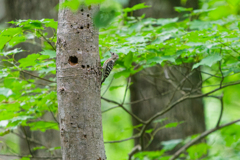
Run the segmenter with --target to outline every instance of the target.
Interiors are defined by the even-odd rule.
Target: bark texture
[[[191,65],[184,65],[180,66],[165,67],[157,66],[146,69],[132,76],[133,83],[130,87],[131,97],[131,102],[141,99],[155,97],[155,98],[139,103],[131,104],[132,112],[144,120],[148,119],[156,113],[165,109],[165,108],[170,101],[173,102],[183,96],[181,91],[174,92],[176,86],[183,80],[188,77],[183,84],[182,88],[193,89],[201,82],[201,75],[196,69],[191,74]],[[156,129],[163,126],[168,123],[184,121],[185,122],[173,128],[162,129],[155,135],[153,140],[146,150],[157,150],[161,148],[161,142],[173,139],[185,138],[190,135],[201,133],[205,130],[204,110],[203,106],[202,99],[192,99],[180,103],[167,113],[159,118],[161,119],[168,118],[164,122],[158,125],[153,123],[148,129],[152,128]],[[145,5],[152,5],[151,9],[145,9],[134,12],[135,17],[146,13],[146,17],[163,18],[168,18],[177,16],[177,14],[172,7],[177,6],[181,6],[180,0],[148,0]],[[198,5],[197,0],[189,0],[185,3],[187,7],[193,7],[195,10]],[[130,0],[130,6],[143,2],[143,0]],[[145,136],[144,141],[145,147],[151,137]],[[133,126],[140,124],[133,118]],[[135,139],[135,145],[139,144],[139,139]],[[134,134],[138,133],[138,131],[134,129]],[[191,90],[186,90],[187,92]]]
[[[76,13],[72,13],[69,9],[59,10],[58,34],[57,47],[57,60],[56,64],[57,68],[58,105],[59,109],[60,133],[63,160],[106,160],[103,140],[101,110],[101,98],[100,94],[101,84],[101,67],[98,44],[98,30],[94,28],[92,20],[94,12],[99,8],[96,6],[81,6],[80,10]],[[63,2],[64,0],[59,1]]]

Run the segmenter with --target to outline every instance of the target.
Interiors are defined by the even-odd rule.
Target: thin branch
[[[53,81],[43,78],[36,76],[26,71],[22,70],[20,70],[20,71],[30,75],[33,77],[43,80],[48,82],[55,83],[57,82]]]
[[[238,51],[231,47],[232,46],[227,45],[220,41],[217,41],[226,47],[230,48],[232,50],[238,54],[240,54]],[[234,56],[232,56],[235,58],[238,58]]]
[[[58,123],[59,126],[59,122],[54,115],[53,111],[51,109],[49,105],[48,108],[49,109],[52,116],[56,123]]]
[[[204,138],[210,134],[220,129],[228,126],[238,122],[240,121],[240,119],[233,121],[220,126],[214,128],[204,132],[199,136],[193,140],[189,142],[179,149],[170,159],[170,160],[174,160],[180,156],[180,154],[193,145],[198,141]]]
[[[171,109],[176,105],[183,101],[188,100],[186,99],[191,99],[200,98],[206,96],[224,88],[234,85],[240,84],[240,81],[236,81],[236,82],[223,86],[220,89],[220,87],[204,94],[195,95],[189,96],[190,95],[186,96],[185,96],[179,99],[170,105],[164,110],[160,112],[159,112],[152,117],[147,121],[147,124],[152,122],[154,119],[161,115],[162,115]]]
[[[135,146],[128,155],[129,155],[129,156],[128,160],[131,160],[132,156],[138,152],[141,151],[141,146],[139,144]]]
[[[223,93],[219,99],[221,104],[221,108],[220,113],[216,126],[216,128],[218,128],[221,121],[222,116],[224,107],[223,98]]]
[[[33,158],[30,159],[37,159],[35,160],[40,159],[62,159],[62,157],[51,157],[53,156],[46,157],[48,156],[44,157],[45,156],[42,157],[36,156]],[[4,154],[0,154],[0,156],[7,156],[18,157],[22,158],[23,157],[28,157],[28,155],[14,155]]]
[[[13,134],[14,134],[23,139],[27,139],[29,141],[39,145],[42,146],[46,147],[48,149],[50,148],[44,145],[40,142],[36,140],[30,138],[26,136],[24,136],[14,132],[10,132]]]
[[[106,101],[106,102],[110,102],[111,103],[116,104],[124,110],[139,122],[144,124],[145,122],[135,115],[129,111],[121,104],[115,101],[110,100],[103,97],[100,98]]]
[[[117,143],[127,141],[133,139],[141,137],[138,135],[140,134],[133,136],[132,137],[121,140],[113,141],[107,141],[103,143]]]
[[[113,109],[118,108],[121,106],[116,106],[109,108],[101,112],[104,113]]]
[[[52,43],[39,31],[37,31],[44,39],[48,44],[50,44],[52,48],[56,51],[56,47],[52,45]]]
[[[124,104],[127,92],[127,91],[129,88],[130,83],[131,81],[131,77],[128,77],[128,80],[126,88],[124,94],[123,100],[121,104],[123,105]]]
[[[220,87],[222,87],[223,81],[224,81],[224,77],[221,67],[221,61],[219,61],[219,68],[221,75]]]
[[[25,129],[22,125],[21,127],[23,132],[26,138],[25,137],[26,140],[29,152],[33,158],[33,154],[30,147],[30,144],[27,138],[27,134]]]
[[[104,92],[101,96],[105,96],[104,95],[108,90],[114,78],[114,76],[113,76],[108,86]]]
[[[170,110],[178,104],[188,99],[192,99],[204,97],[209,95],[217,91],[230,86],[240,84],[240,81],[236,81],[236,82],[226,85],[225,85],[220,88],[220,87],[204,94],[195,95],[191,96],[188,95],[181,98],[176,101],[167,107],[162,111],[157,113],[146,121],[146,122],[142,124],[144,124],[140,133],[141,138],[145,132],[145,131],[147,127],[153,120],[169,111]]]

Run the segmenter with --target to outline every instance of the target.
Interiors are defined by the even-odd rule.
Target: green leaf
[[[79,7],[81,2],[78,0],[67,0],[61,3],[59,8],[62,9],[66,8],[70,8],[71,10],[76,12],[77,11]]]
[[[12,95],[13,94],[12,90],[8,88],[3,87],[1,88],[0,89],[0,95],[5,95],[3,96],[8,97]]]
[[[56,51],[50,50],[45,50],[41,52],[39,52],[43,55],[48,55],[50,59],[51,58],[55,58],[56,56]]]
[[[178,125],[183,123],[183,121],[179,122],[175,122],[169,123],[164,126],[164,128],[170,128],[178,126]]]
[[[161,118],[163,119],[158,119],[153,121],[153,123],[160,123],[168,119],[166,118]]]
[[[55,29],[56,30],[57,30],[58,24],[58,22],[56,21],[53,20],[55,19],[43,19],[39,21],[42,22],[44,24],[45,24],[46,27],[50,27]]]
[[[113,77],[118,78],[122,76],[127,77],[129,77],[129,76],[131,73],[132,72],[128,70],[124,70],[119,72],[118,72],[113,75],[115,76]]]
[[[19,35],[20,36],[15,36],[9,41],[9,45],[12,47],[16,45],[25,41],[26,40],[25,36]]]
[[[40,121],[36,121],[38,122],[34,122],[28,123],[28,127],[29,126],[31,130],[39,130],[43,132],[44,132],[49,129],[51,129],[58,130],[59,128],[58,129],[58,124],[55,122]]]
[[[38,147],[34,147],[33,150],[35,151],[41,149],[46,149],[46,147],[44,146],[40,146]]]
[[[16,48],[7,52],[4,52],[0,53],[0,54],[5,56],[14,54],[19,53],[25,51],[19,48]]]
[[[213,54],[215,55],[211,55],[201,60],[200,62],[193,65],[192,69],[194,69],[200,66],[201,65],[205,65],[210,67],[214,64],[221,60],[222,60],[222,56],[218,54]]]
[[[18,27],[14,28],[10,28],[6,29],[1,32],[0,36],[14,36],[22,33],[22,28]]]
[[[27,157],[23,157],[19,160],[31,160],[31,159]]]
[[[177,17],[175,18],[169,18],[165,19],[161,18],[156,20],[156,24],[159,25],[167,25],[168,24],[177,22],[179,18]]]
[[[190,10],[190,12],[194,9],[192,8],[177,7],[174,7],[175,11],[180,12],[178,13],[185,12],[189,12]]]
[[[194,145],[187,149],[187,151],[191,159],[198,159],[202,157],[203,155],[207,154],[207,152],[210,147],[211,146],[207,146],[209,145],[205,143],[202,143]]]
[[[18,61],[20,64],[19,66],[24,68],[30,66],[34,66],[36,63],[37,58],[41,57],[40,56],[40,54],[32,54],[30,55],[29,55],[25,58],[23,58]]]
[[[144,4],[146,3],[140,3],[138,4],[137,4],[130,8],[126,8],[122,10],[125,12],[131,12],[136,10],[152,7]]]
[[[50,148],[49,147],[48,151],[53,151],[61,149],[61,146],[56,147]]]
[[[130,68],[132,66],[133,58],[133,54],[134,53],[130,52],[125,56],[124,61],[124,66],[126,66],[126,68]]]
[[[119,85],[117,86],[112,86],[109,88],[109,92],[110,91],[117,89],[121,87],[124,87],[126,85]]]
[[[191,29],[193,30],[196,29],[200,30],[207,29],[212,27],[212,23],[211,22],[196,20],[189,22],[190,28]]]
[[[153,130],[154,129],[149,129],[144,132],[148,133],[151,133]]]
[[[157,63],[162,64],[162,62],[167,61],[173,62],[174,63],[175,62],[175,58],[172,56],[164,56],[160,57],[154,57],[150,59],[147,60],[147,64],[150,64],[154,62]]]
[[[116,8],[109,7],[107,8],[103,8],[99,11],[97,12],[93,18],[94,24],[97,25],[95,26],[99,28],[108,26],[111,21],[118,15],[121,13],[117,12]]]
[[[134,155],[134,157],[139,158],[142,160],[153,160],[158,159],[162,160],[162,158],[160,158],[164,153],[166,151],[162,150],[159,150],[161,151],[145,151],[139,152]]]
[[[167,151],[174,149],[174,148],[184,140],[180,139],[174,139],[172,140],[166,141],[162,141],[161,144],[163,145],[163,149]]]
[[[6,130],[5,130],[1,132],[0,131],[0,136],[2,136],[6,135],[10,133],[10,130],[8,129]]]

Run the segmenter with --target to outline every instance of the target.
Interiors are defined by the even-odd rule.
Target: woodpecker
[[[119,57],[117,54],[110,51],[111,55],[111,58],[107,59],[104,63],[102,68],[103,70],[103,74],[102,72],[103,78],[101,82],[101,85],[109,75],[111,71],[113,68],[115,62]]]

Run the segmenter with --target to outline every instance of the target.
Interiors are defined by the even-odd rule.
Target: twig
[[[104,113],[113,109],[118,108],[121,106],[116,106],[109,108],[101,112]]]
[[[228,45],[225,44],[219,40],[218,42],[219,42],[226,47],[230,48],[231,49],[235,52],[239,54],[240,54],[238,51]],[[238,58],[234,56],[232,56],[235,58]]]
[[[121,104],[115,101],[113,101],[103,97],[100,98],[106,101],[111,103],[116,104],[124,110],[139,122],[145,124],[145,122],[135,115],[129,111]]]
[[[218,128],[221,121],[222,116],[224,107],[223,98],[223,93],[219,99],[221,104],[221,108],[220,113],[216,126],[216,128]]]
[[[131,77],[128,77],[128,80],[126,88],[124,94],[123,100],[121,104],[123,105],[125,101],[126,96],[128,88],[129,88],[129,85],[131,81]]]
[[[35,160],[40,159],[62,159],[62,157],[50,157],[52,156],[46,157],[48,156],[44,157],[45,156],[42,157],[36,156],[33,158],[30,159],[37,159]],[[23,157],[28,157],[28,155],[14,155],[4,154],[0,154],[0,156],[7,156],[18,157],[22,158]]]
[[[182,147],[176,152],[175,153],[170,159],[170,160],[174,160],[179,157],[182,152],[183,152],[191,146],[195,144],[198,141],[202,139],[208,135],[220,129],[228,126],[231,125],[240,121],[240,119],[233,121],[220,126],[214,128],[210,130],[204,132],[199,136],[193,140],[189,142]]]
[[[50,44],[52,48],[56,51],[56,47],[52,45],[52,43],[39,31],[37,31],[44,39],[48,44]]]
[[[105,92],[106,93],[110,86],[114,78],[114,76],[113,76],[108,86],[104,92],[101,96],[104,96]]]
[[[127,141],[133,139],[141,137],[138,135],[134,135],[136,136],[132,136],[132,137],[121,140],[113,141],[109,141],[103,143],[117,143]]]
[[[141,147],[138,143],[138,145],[136,145],[128,155],[129,155],[129,156],[128,160],[131,160],[132,156],[138,152],[141,151]]]
[[[140,133],[140,137],[142,137],[145,132],[145,131],[147,127],[153,120],[169,111],[170,110],[178,104],[188,99],[192,99],[204,97],[217,91],[227,87],[230,86],[240,84],[240,81],[236,81],[236,82],[223,86],[220,88],[218,88],[204,94],[195,95],[191,96],[188,95],[181,98],[176,101],[170,105],[166,107],[167,108],[162,111],[157,113],[150,118],[146,121],[145,122],[142,128]]]
[[[54,115],[52,110],[51,109],[49,105],[48,107],[52,116],[56,123],[58,123],[59,126],[59,122]]]
[[[36,76],[26,71],[22,70],[20,70],[20,71],[30,75],[33,77],[43,80],[48,82],[55,83],[57,82],[53,81],[43,78]]]
[[[39,145],[42,146],[46,147],[48,149],[50,148],[44,145],[40,142],[30,138],[26,136],[24,136],[14,132],[10,132],[13,134],[14,134],[23,139],[27,139],[29,141]]]
[[[222,84],[224,80],[224,76],[221,68],[221,61],[219,61],[219,68],[221,75],[220,87],[222,87]]]
[[[27,138],[27,134],[25,129],[22,125],[21,127],[26,138],[25,138],[27,143],[29,152],[33,158],[33,154],[30,147],[30,144]]]

